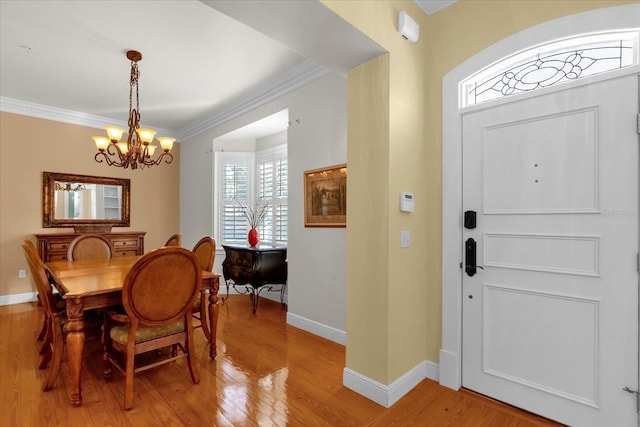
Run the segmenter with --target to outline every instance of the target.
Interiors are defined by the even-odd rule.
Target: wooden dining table
[[[81,384],[82,362],[85,339],[84,311],[120,305],[122,301],[122,290],[125,277],[133,265],[142,256],[123,256],[104,260],[53,261],[46,263],[58,280],[55,285],[66,301],[66,310],[68,319],[66,343],[70,369],[71,385],[69,398],[72,405],[79,407],[82,403]],[[214,359],[216,355],[216,327],[219,313],[218,304],[219,279],[220,275],[209,271],[202,271],[202,290],[210,289],[208,304],[209,330],[204,333],[210,344],[210,358]],[[205,322],[204,316],[200,319]]]

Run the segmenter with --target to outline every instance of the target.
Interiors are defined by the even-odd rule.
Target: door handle
[[[476,241],[472,238],[468,238],[465,243],[465,271],[468,276],[473,276],[477,273],[476,256]]]

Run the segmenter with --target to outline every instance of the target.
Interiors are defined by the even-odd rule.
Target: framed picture
[[[304,173],[304,201],[305,199],[304,211],[305,227],[346,227],[347,187],[347,164],[338,165],[306,171]]]

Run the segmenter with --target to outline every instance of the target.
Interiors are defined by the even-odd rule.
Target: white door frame
[[[439,356],[439,381],[441,385],[457,390],[461,387],[462,349],[462,272],[459,265],[462,260],[461,246],[462,238],[462,137],[461,118],[459,110],[459,82],[492,63],[521,50],[556,39],[569,37],[585,33],[633,28],[638,26],[640,15],[640,3],[622,6],[600,9],[555,19],[522,31],[503,40],[475,55],[448,73],[443,79],[443,186],[442,297],[442,345]]]

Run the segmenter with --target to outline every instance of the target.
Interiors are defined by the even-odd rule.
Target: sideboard
[[[263,288],[271,292],[273,285],[280,285],[280,301],[284,308],[284,297],[287,281],[287,248],[267,245],[259,245],[255,247],[228,245],[222,245],[225,251],[225,258],[222,264],[224,277],[228,295],[223,300],[229,297],[229,286],[232,285],[235,290],[242,293],[249,293],[253,303],[253,314],[257,311],[259,294]],[[238,291],[236,285],[245,285],[244,290]]]
[[[37,241],[37,246],[40,256],[45,263],[52,261],[66,260],[68,247],[73,239],[80,234],[75,233],[52,233],[48,234],[35,234]],[[115,249],[114,256],[144,255],[144,237],[147,232],[113,232],[111,233],[95,233],[106,237],[112,242]]]

